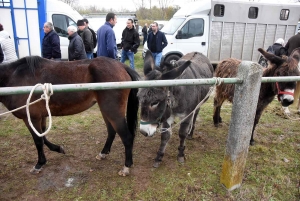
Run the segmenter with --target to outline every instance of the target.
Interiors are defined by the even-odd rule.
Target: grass
[[[175,127],[160,168],[152,168],[153,161],[160,142],[160,135],[158,134],[151,138],[146,138],[137,132],[134,147],[134,166],[131,170],[131,175],[127,177],[118,177],[117,172],[123,166],[124,156],[124,149],[119,137],[116,137],[109,156],[107,160],[98,161],[94,158],[100,151],[104,144],[106,137],[106,128],[98,108],[95,106],[86,111],[76,115],[63,117],[53,117],[53,127],[47,138],[54,143],[63,145],[67,155],[56,154],[45,148],[45,152],[48,162],[40,175],[30,175],[29,171],[35,163],[37,158],[36,151],[32,138],[22,122],[11,115],[0,118],[0,200],[89,200],[167,200],[229,200],[247,201],[252,200],[272,201],[279,200],[299,200],[300,162],[299,154],[300,150],[299,123],[283,117],[278,101],[274,100],[264,112],[255,132],[256,146],[250,146],[242,186],[229,193],[220,183],[220,176],[225,149],[231,114],[231,106],[228,102],[223,105],[221,113],[223,122],[219,128],[214,127],[212,120],[213,102],[212,96],[201,108],[197,121],[194,135],[194,139],[186,142],[186,160],[185,164],[179,164],[176,160],[179,141],[177,133],[179,129]],[[137,71],[142,73],[142,63],[141,52],[138,52],[135,57]],[[295,112],[295,108],[290,107],[294,117],[299,117]],[[72,181],[70,186],[66,186],[66,181]]]

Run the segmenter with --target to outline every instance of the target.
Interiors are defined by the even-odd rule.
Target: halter
[[[279,95],[280,95],[286,94],[294,96],[294,93],[291,92],[281,91],[279,87],[278,82],[276,82],[276,87],[278,92],[277,95],[278,101],[280,101]]]

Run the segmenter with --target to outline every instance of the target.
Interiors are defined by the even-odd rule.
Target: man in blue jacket
[[[44,27],[43,27],[45,35],[43,39],[42,46],[42,57],[44,58],[56,60],[61,60],[61,56],[60,41],[59,37],[55,31],[53,29],[53,24],[50,22],[46,22],[45,24],[44,22]]]
[[[108,13],[106,16],[106,20],[105,24],[100,27],[97,32],[98,47],[97,48],[97,56],[105,56],[114,59],[116,59],[117,49],[115,34],[112,28],[114,27],[117,22],[117,18],[115,14],[113,13]]]
[[[152,32],[149,33],[147,41],[147,45],[150,51],[151,51],[155,61],[155,65],[158,66],[160,65],[161,60],[162,56],[162,52],[165,47],[166,47],[168,43],[164,33],[158,30],[158,25],[155,21],[152,25]]]

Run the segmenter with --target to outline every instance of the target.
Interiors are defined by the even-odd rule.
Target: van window
[[[172,18],[162,29],[161,31],[165,33],[167,35],[171,35],[175,33],[179,27],[185,20],[185,18]]]
[[[248,18],[252,19],[256,19],[258,16],[258,7],[250,7],[249,10],[248,14]]]
[[[68,37],[67,29],[69,25],[70,27],[71,25],[76,26],[76,24],[72,19],[65,15],[59,14],[54,14],[56,15],[52,15],[52,19],[54,28],[58,35],[64,37]]]
[[[280,13],[280,20],[288,20],[289,14],[289,9],[282,9]]]
[[[187,22],[181,29],[182,35],[181,39],[186,39],[199,36],[202,36],[204,31],[204,20],[200,18],[196,19],[192,19]]]
[[[225,6],[221,4],[216,4],[214,7],[214,16],[219,17],[223,17],[225,12]]]

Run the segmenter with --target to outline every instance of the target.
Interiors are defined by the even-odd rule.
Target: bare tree
[[[164,20],[166,16],[166,10],[171,4],[171,2],[172,4],[174,0],[158,0],[159,6],[162,11],[162,16]]]
[[[137,10],[141,8],[146,8],[146,0],[132,0],[132,1],[134,4]]]
[[[59,0],[71,6],[72,7],[74,7],[78,1],[79,0]]]

